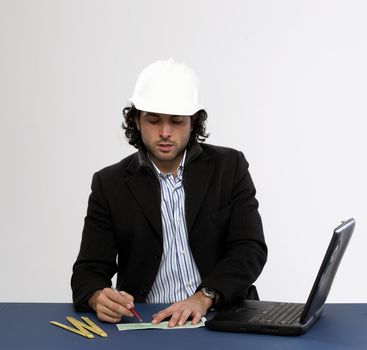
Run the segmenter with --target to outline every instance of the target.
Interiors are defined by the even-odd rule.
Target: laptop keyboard
[[[256,323],[277,324],[288,325],[293,324],[300,319],[304,306],[304,304],[294,303],[280,303],[276,305],[273,305],[267,309],[256,315],[249,320],[249,322]]]

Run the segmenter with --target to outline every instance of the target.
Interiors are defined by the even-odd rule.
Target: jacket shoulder
[[[124,176],[125,175],[127,170],[130,166],[136,162],[138,162],[138,156],[137,151],[118,162],[114,164],[107,166],[96,172],[95,176],[96,175],[102,179],[112,179],[118,177]]]
[[[212,158],[224,158],[228,157],[233,158],[244,157],[242,152],[238,150],[231,148],[227,147],[208,144],[202,144],[204,143],[200,144],[200,145],[203,151],[207,154]]]

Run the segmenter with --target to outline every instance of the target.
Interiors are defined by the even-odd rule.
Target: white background
[[[188,0],[182,1],[0,0],[0,170],[0,301],[71,301],[70,279],[72,266],[78,252],[92,174],[103,167],[116,162],[135,151],[126,143],[121,127],[121,112],[132,92],[137,75],[144,67],[158,59],[167,59],[172,56],[191,65],[201,78],[202,96],[209,115],[208,129],[211,134],[208,142],[241,149],[250,163],[250,170],[256,186],[269,250],[268,262],[257,284],[261,298],[290,301],[305,301],[334,227],[352,215],[357,221],[356,229],[329,296],[329,302],[367,302],[367,284],[365,276],[367,172],[366,160],[367,32],[367,3],[363,1],[208,1]]]

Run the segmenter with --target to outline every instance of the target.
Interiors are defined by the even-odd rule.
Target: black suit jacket
[[[163,245],[159,181],[143,150],[129,156],[121,161],[94,174],[79,254],[73,268],[72,285],[74,305],[78,311],[85,308],[88,297],[96,290],[111,286],[111,278],[117,271],[117,287],[133,295],[136,302],[144,302],[155,279],[160,263],[163,250]],[[267,258],[267,251],[253,183],[248,170],[248,164],[241,152],[227,148],[195,143],[187,153],[183,177],[185,196],[185,205],[189,244],[202,279],[200,287],[207,286],[220,291],[222,303],[230,302],[241,293],[245,293],[260,274]]]

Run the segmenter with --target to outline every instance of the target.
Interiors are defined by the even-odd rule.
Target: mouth
[[[160,151],[164,152],[168,152],[172,150],[174,146],[173,144],[169,143],[160,143],[156,145],[158,146],[157,147]]]

